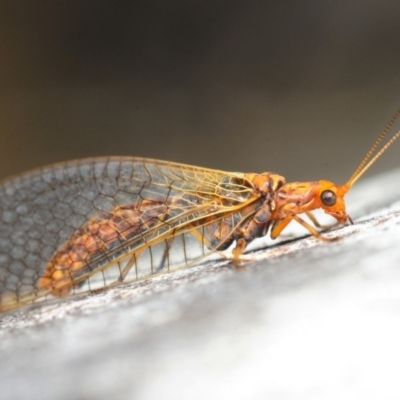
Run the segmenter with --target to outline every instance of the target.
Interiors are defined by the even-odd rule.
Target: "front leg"
[[[286,217],[280,220],[274,222],[271,232],[271,238],[276,239],[281,233],[286,226],[293,220],[297,222],[310,232],[313,236],[323,241],[328,242],[335,241],[339,238],[328,238],[322,235],[311,225],[302,219],[298,215],[294,214]]]

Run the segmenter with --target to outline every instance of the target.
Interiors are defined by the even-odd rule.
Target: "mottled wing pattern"
[[[243,205],[250,204],[258,197],[242,174],[235,174],[179,164],[131,157],[112,157],[80,160],[50,166],[6,180],[0,184],[0,311],[46,298],[50,294],[61,296],[73,293],[90,277],[101,271],[100,288],[109,284],[105,277],[111,264],[115,264],[117,280],[124,281],[128,272],[132,272],[131,280],[153,275],[171,265],[171,245],[181,243],[181,255],[176,258],[174,268],[183,267],[192,259],[186,255],[189,240],[194,240],[200,248],[200,255],[204,255],[221,243],[217,236],[225,227],[224,237],[247,216],[239,212]],[[84,290],[93,290],[91,286]]]

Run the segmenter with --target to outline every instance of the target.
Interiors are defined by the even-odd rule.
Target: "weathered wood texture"
[[[400,170],[358,183],[348,197],[349,212],[356,220],[355,225],[331,231],[327,235],[343,237],[336,243],[323,243],[309,237],[283,243],[259,254],[260,260],[249,262],[243,272],[232,270],[227,262],[196,267],[134,285],[121,287],[96,295],[5,315],[0,319],[0,397],[6,399],[133,399],[137,400],[218,399],[311,399],[400,398],[398,375],[400,358]]]

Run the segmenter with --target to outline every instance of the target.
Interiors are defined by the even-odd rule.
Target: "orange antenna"
[[[400,115],[400,106],[393,116],[384,129],[380,134],[358,166],[350,178],[344,186],[349,188],[368,170],[387,149],[391,146],[400,135],[400,130],[394,134],[388,142],[376,153],[377,148],[393,125],[396,120]]]

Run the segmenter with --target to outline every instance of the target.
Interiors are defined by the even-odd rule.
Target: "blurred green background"
[[[133,155],[157,158],[234,171],[274,171],[286,176],[287,180],[311,180],[323,178],[342,182],[346,180],[375,137],[400,104],[400,7],[398,1],[350,1],[323,2],[316,0],[278,2],[221,0],[90,1],[65,1],[0,1],[0,178],[49,163],[83,157],[107,155]],[[400,143],[373,169],[373,173],[400,166]]]

